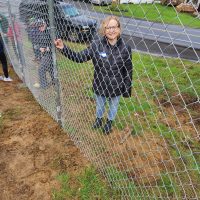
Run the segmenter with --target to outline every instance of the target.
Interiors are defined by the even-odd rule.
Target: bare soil
[[[197,98],[198,97],[191,97],[191,96],[187,94],[183,94],[179,95],[174,93],[173,98],[171,98],[169,102],[167,99],[161,99],[160,103],[163,105],[162,109],[166,114],[166,118],[165,120],[161,119],[162,122],[168,126],[179,131],[183,130],[188,132],[192,134],[192,138],[193,138],[198,141],[199,141],[200,137],[199,133],[200,131],[200,104]]]
[[[65,171],[73,177],[81,172],[89,163],[70,139],[61,129],[58,125],[40,106],[34,99],[28,88],[27,90],[11,69],[11,77],[15,80],[10,83],[0,81],[0,172],[0,200],[41,200],[47,200],[52,199],[52,188],[59,188],[60,186],[55,177],[61,172]],[[84,147],[86,144],[93,152],[97,151],[97,156],[90,156],[99,167],[101,168],[111,164],[126,173],[128,178],[139,184],[151,185],[156,182],[160,177],[155,175],[159,174],[167,168],[170,169],[173,165],[166,141],[161,137],[155,135],[149,132],[142,135],[134,136],[131,135],[131,127],[127,127],[125,130],[121,131],[114,127],[112,133],[108,136],[104,136],[98,133],[96,135],[92,130],[88,128],[88,122],[84,123],[82,113],[87,114],[86,109],[90,108],[80,105],[85,105],[85,98],[83,103],[78,105],[70,106],[70,113],[80,112],[81,113],[77,116],[81,118],[77,127],[81,126],[84,137],[87,137],[87,141],[93,141],[90,143],[83,143]],[[170,113],[167,124],[173,127],[177,127],[171,111],[178,111],[175,115],[179,117],[179,121],[186,128],[196,136],[193,127],[190,123],[184,123],[190,121],[189,116],[185,114],[179,100],[174,99],[172,110],[167,104],[163,106],[165,113]],[[192,106],[191,110],[195,110],[193,118],[199,119],[199,106],[198,101],[194,100],[187,104]],[[71,115],[69,121],[73,121],[77,115]],[[195,125],[199,129],[199,121],[195,120]],[[87,120],[92,121],[91,116],[86,116]],[[72,177],[71,184],[76,184],[76,182]],[[117,163],[120,159],[120,164]]]
[[[0,162],[0,200],[48,200],[52,199],[52,189],[61,187],[55,178],[59,173],[65,171],[72,177],[80,173],[89,163],[85,157],[80,152],[67,135],[67,134],[63,132],[59,126],[40,106],[35,100],[28,88],[23,87],[21,82],[14,73],[12,69],[10,72],[11,76],[14,80],[13,82],[6,82],[0,81]],[[2,74],[1,67],[0,68],[0,74]]]

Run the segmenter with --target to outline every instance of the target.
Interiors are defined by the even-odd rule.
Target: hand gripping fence
[[[75,143],[107,181],[113,190],[117,191],[118,196],[112,199],[200,199],[200,77],[200,52],[200,36],[199,1],[191,1],[178,5],[171,1],[145,1],[117,2],[113,1],[112,5],[101,6],[80,1],[26,0],[9,1],[1,1],[0,21],[1,33],[10,61],[13,65],[15,71],[31,91],[38,102],[62,127]],[[121,23],[121,36],[114,45],[110,44],[107,39],[99,34],[100,29],[105,33],[115,34],[120,27],[115,24],[106,23],[101,27],[101,21],[112,14],[118,15]],[[54,42],[60,39],[65,47],[61,49],[55,47]]]

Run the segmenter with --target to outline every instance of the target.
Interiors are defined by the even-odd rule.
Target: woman
[[[96,119],[93,128],[100,128],[102,125],[102,118],[105,110],[106,98],[109,103],[109,110],[107,119],[106,123],[103,128],[103,132],[108,135],[111,131],[112,123],[116,116],[120,98],[121,94],[124,97],[131,97],[132,67],[132,59],[131,48],[125,44],[124,40],[121,37],[121,28],[120,23],[118,18],[114,16],[109,16],[102,22],[101,26],[100,31],[103,37],[99,40],[94,42],[86,49],[82,51],[77,53],[73,51],[68,47],[64,45],[61,39],[55,40],[55,45],[65,56],[74,61],[79,63],[87,61],[92,59],[94,67],[94,72],[93,89],[95,94],[96,100]]]

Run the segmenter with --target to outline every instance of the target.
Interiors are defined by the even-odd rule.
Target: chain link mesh
[[[61,124],[63,128],[79,148],[104,176],[114,190],[118,191],[119,196],[113,199],[200,199],[200,149],[199,145],[200,137],[200,77],[199,50],[200,44],[199,2],[190,1],[187,5],[192,5],[196,17],[187,14],[187,18],[183,18],[181,13],[177,12],[174,1],[151,2],[152,6],[147,9],[142,1],[119,5],[114,3],[110,6],[96,8],[92,3],[69,1],[64,2],[35,0],[17,1],[0,1],[1,11],[1,34],[10,59],[17,74],[29,88],[41,106],[57,121]],[[132,94],[130,98],[120,98],[119,106],[116,118],[113,124],[113,131],[108,135],[104,135],[100,129],[92,130],[92,125],[95,120],[95,112],[96,106],[92,83],[94,71],[94,67],[91,61],[80,63],[73,62],[56,50],[53,43],[54,39],[61,38],[67,46],[75,52],[79,52],[89,46],[92,41],[100,38],[98,31],[101,20],[107,16],[106,9],[112,13],[119,13],[122,27],[122,36],[132,49],[133,73]],[[163,16],[172,10],[175,15],[170,15],[167,23]],[[106,111],[104,115],[103,125],[106,121],[108,108],[106,105]],[[156,17],[151,21],[151,13],[156,13]],[[132,16],[124,17],[125,12],[130,12]],[[142,20],[137,19],[138,12]],[[43,27],[45,31],[40,32]]]

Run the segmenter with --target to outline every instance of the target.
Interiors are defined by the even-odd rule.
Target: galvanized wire
[[[100,21],[108,15],[103,10],[96,12],[91,4],[70,1],[66,2],[72,10],[66,10],[66,15],[55,8],[61,5],[52,1],[26,1],[7,2],[1,1],[1,15],[8,21],[8,25],[13,30],[15,26],[19,27],[14,33],[12,37],[7,34],[8,27],[6,22],[1,23],[1,33],[10,58],[16,72],[29,88],[41,106],[56,120],[60,123],[66,132],[80,149],[104,176],[114,190],[119,191],[118,196],[113,199],[200,199],[200,151],[199,146],[200,132],[200,94],[199,85],[200,81],[199,74],[200,70],[199,57],[199,29],[187,28],[181,20],[180,14],[176,11],[176,17],[170,20],[178,21],[179,25],[170,25],[164,22],[163,12],[168,12],[169,5],[163,5],[164,11],[159,11],[157,2],[152,2],[152,9],[157,10],[160,23],[153,22],[148,19],[148,15],[152,10],[145,11],[142,2],[138,4],[143,12],[143,20],[134,19],[134,15],[130,17],[124,17],[122,11],[119,12],[122,25],[122,36],[132,49],[133,57],[133,73],[132,96],[128,99],[121,97],[117,115],[113,125],[113,131],[108,135],[103,134],[101,129],[95,130],[91,128],[95,118],[96,105],[92,87],[94,68],[92,62],[77,63],[70,60],[55,49],[54,40],[61,37],[65,44],[75,52],[79,52],[89,46],[93,40],[97,40],[101,37],[98,33]],[[46,34],[34,33],[42,25],[46,25]],[[106,121],[108,108],[106,107],[103,123]],[[87,16],[80,15],[80,18],[75,20],[75,16],[81,13]],[[46,49],[46,53],[41,53],[41,47]],[[66,25],[68,19],[72,25]],[[132,10],[133,15],[138,10]],[[75,27],[81,21],[80,27]],[[176,9],[173,5],[169,8]],[[195,17],[190,23],[194,23]]]

